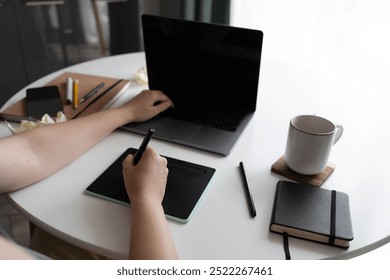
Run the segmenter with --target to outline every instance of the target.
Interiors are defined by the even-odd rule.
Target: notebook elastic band
[[[288,234],[289,233],[283,232],[283,241],[285,254],[286,260],[291,260],[291,257],[289,249]]]
[[[336,232],[336,191],[334,190],[332,190],[331,195],[331,204],[330,223],[330,230],[329,241],[329,245],[334,245],[335,238]]]

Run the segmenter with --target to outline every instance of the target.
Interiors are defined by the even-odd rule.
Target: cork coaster
[[[285,162],[284,156],[282,156],[272,165],[271,170],[273,172],[295,181],[299,183],[309,184],[315,186],[320,187],[332,173],[335,169],[335,165],[332,163],[328,163],[328,164],[324,171],[318,174],[314,175],[302,175],[290,169]]]

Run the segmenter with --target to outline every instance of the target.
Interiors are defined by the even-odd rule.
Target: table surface
[[[230,155],[224,157],[155,139],[150,144],[160,153],[170,157],[186,160],[216,168],[217,172],[211,185],[189,223],[183,224],[167,220],[181,259],[284,259],[282,236],[268,232],[276,183],[284,178],[271,172],[271,166],[284,152],[289,121],[293,116],[303,114],[318,114],[344,126],[344,134],[333,149],[330,161],[336,165],[335,170],[322,187],[346,192],[349,196],[355,238],[346,250],[293,238],[289,238],[292,259],[348,258],[375,248],[389,241],[390,227],[390,187],[388,181],[390,166],[388,162],[388,144],[390,140],[390,114],[383,99],[385,95],[374,92],[368,93],[359,86],[359,81],[349,82],[276,60],[264,58],[261,67],[257,112],[235,145]],[[9,194],[10,202],[22,213],[36,225],[65,240],[86,249],[114,258],[127,258],[130,232],[131,208],[103,200],[86,194],[84,189],[96,178],[128,147],[138,147],[143,137],[139,135],[117,130],[72,163],[48,178],[31,186]],[[133,79],[136,71],[145,65],[144,53],[133,53],[104,58],[76,65],[51,74],[32,83],[30,87],[41,86],[63,72],[68,71]],[[258,216],[252,219],[249,214],[238,166],[240,161],[244,162]],[[116,105],[129,99],[146,87],[133,84],[128,92],[117,101]],[[5,103],[4,108],[25,96],[24,88]],[[0,123],[0,138],[11,134],[4,123]]]

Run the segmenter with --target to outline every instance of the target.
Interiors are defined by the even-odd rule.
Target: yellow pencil
[[[77,79],[75,79],[73,83],[73,105],[74,109],[77,109],[79,104],[79,97],[78,93],[79,83]]]

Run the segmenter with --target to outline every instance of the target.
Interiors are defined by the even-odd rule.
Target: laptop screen
[[[148,15],[143,15],[142,20],[145,51],[149,83],[149,88],[162,91],[172,99],[176,106],[186,103],[215,105],[230,108],[240,109],[246,112],[255,112],[256,106],[263,33],[260,31],[221,25],[176,19],[172,19]]]

